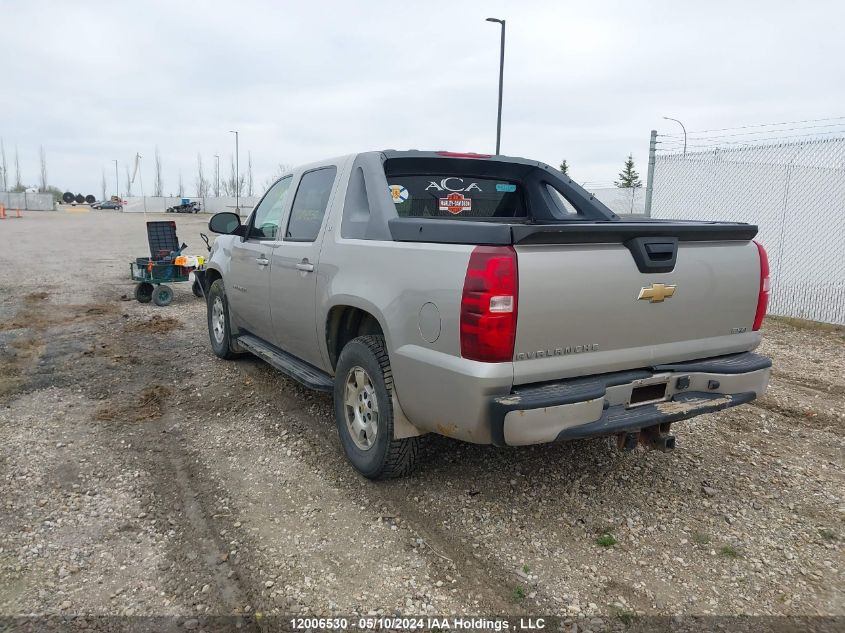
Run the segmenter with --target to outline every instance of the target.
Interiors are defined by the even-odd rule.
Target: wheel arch
[[[331,307],[327,313],[324,331],[324,338],[331,368],[335,369],[341,352],[346,343],[359,336],[370,334],[383,336],[389,349],[389,343],[382,315],[373,307],[356,301],[341,301]]]

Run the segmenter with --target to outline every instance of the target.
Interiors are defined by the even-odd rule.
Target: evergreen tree
[[[619,175],[620,180],[614,182],[614,186],[621,188],[637,188],[643,186],[638,173],[634,167],[634,162],[631,153],[625,162],[623,170]]]
[[[565,175],[568,175],[568,171],[569,167],[566,159],[563,159],[561,163],[559,168],[561,172]]]

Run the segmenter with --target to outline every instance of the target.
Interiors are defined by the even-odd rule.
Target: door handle
[[[312,272],[314,269],[314,265],[310,263],[305,259],[295,265],[295,268],[302,271],[308,272]]]
[[[254,260],[261,266],[265,266],[269,264],[269,260],[267,258],[263,257],[259,257]]]

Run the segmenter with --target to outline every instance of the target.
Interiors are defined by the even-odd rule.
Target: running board
[[[252,335],[244,334],[235,339],[238,344],[289,377],[311,389],[328,392],[332,392],[334,388],[334,383],[331,376],[317,368]]]

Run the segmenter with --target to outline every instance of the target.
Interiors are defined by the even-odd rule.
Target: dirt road
[[[354,474],[339,450],[329,396],[308,392],[253,358],[226,363],[212,356],[207,341],[204,304],[182,283],[171,306],[161,308],[132,301],[127,261],[147,251],[143,215],[92,212],[31,214],[0,225],[0,614],[82,613],[128,615],[283,614],[472,614],[543,613],[585,619],[592,631],[653,614],[845,615],[843,572],[843,454],[845,423],[845,334],[768,322],[762,351],[775,359],[771,393],[756,403],[676,425],[677,451],[618,453],[602,439],[513,450],[476,446],[428,436],[417,474],[402,480],[374,484]],[[180,237],[198,255],[205,251],[198,235],[208,216],[176,216]]]

